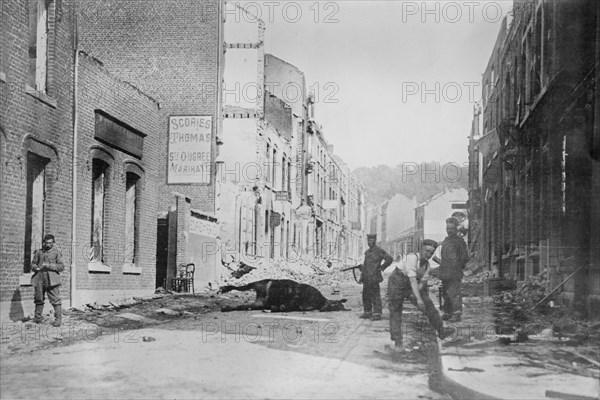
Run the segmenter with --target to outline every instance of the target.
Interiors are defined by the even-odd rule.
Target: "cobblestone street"
[[[222,313],[213,307],[216,301],[224,301],[220,296],[183,297],[179,302],[191,309],[193,304],[209,311],[170,316],[149,311],[152,303],[165,302],[165,298],[147,302],[147,312],[138,314],[126,309],[119,312],[105,312],[97,321],[103,328],[85,321],[81,314],[70,319],[63,329],[63,340],[52,341],[49,334],[43,343],[35,342],[35,334],[19,335],[3,340],[1,373],[3,398],[68,398],[74,396],[88,398],[200,398],[443,398],[429,388],[430,360],[437,359],[434,341],[424,346],[415,335],[406,341],[419,349],[414,349],[400,360],[393,360],[382,351],[389,342],[388,320],[372,321],[357,318],[360,311],[360,286],[349,285],[340,291],[352,311],[346,312],[267,313],[256,311]],[[131,315],[138,315],[138,329],[120,330],[124,326],[131,326]],[[414,310],[406,316],[407,324],[415,323],[417,314]],[[85,326],[87,341],[78,326]],[[115,323],[119,314],[124,315],[120,324]],[[98,337],[98,329],[104,333]]]

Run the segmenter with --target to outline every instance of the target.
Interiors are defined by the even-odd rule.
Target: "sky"
[[[370,167],[383,164],[393,166],[406,162],[432,161],[466,163],[468,159],[467,147],[472,118],[474,102],[481,97],[481,77],[487,64],[503,18],[513,5],[511,1],[480,2],[474,1],[439,2],[433,1],[308,1],[239,2],[246,6],[250,5],[266,24],[265,51],[289,62],[304,72],[308,87],[316,93],[315,119],[322,125],[326,140],[334,146],[334,150],[352,169],[362,166]]]

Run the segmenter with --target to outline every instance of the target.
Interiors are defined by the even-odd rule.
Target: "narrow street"
[[[387,313],[380,322],[358,319],[360,291],[359,285],[347,285],[340,294],[348,300],[349,312],[264,313],[255,311],[223,313],[217,310],[159,321],[145,317],[149,325],[138,330],[120,331],[117,326],[103,330],[102,336],[88,335],[88,340],[74,340],[67,335],[82,324],[77,322],[63,326],[63,340],[41,346],[34,350],[26,346],[9,356],[4,346],[0,374],[3,384],[3,398],[323,398],[445,398],[429,388],[429,363],[438,360],[434,342],[408,354],[401,360],[395,360],[374,350],[383,350],[389,339]],[[409,310],[406,319],[408,323],[416,320],[416,310]],[[198,303],[213,299],[209,297],[197,296]],[[417,337],[411,339],[415,346],[419,346]]]
[[[55,0],[1,0],[0,11],[0,400],[9,399],[561,399],[600,400],[600,0],[421,1]]]

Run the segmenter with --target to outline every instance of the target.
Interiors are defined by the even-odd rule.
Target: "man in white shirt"
[[[419,253],[412,253],[406,256],[396,267],[388,281],[388,289],[390,316],[390,332],[391,340],[395,342],[395,351],[399,352],[403,351],[402,340],[402,312],[404,300],[408,298],[420,311],[424,312],[430,323],[436,330],[439,337],[443,339],[454,333],[456,329],[444,327],[440,316],[428,294],[429,261],[438,245],[434,240],[424,239]]]

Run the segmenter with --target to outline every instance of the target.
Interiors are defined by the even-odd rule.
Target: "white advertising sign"
[[[212,132],[212,116],[169,116],[169,133],[167,169],[167,184],[210,184],[212,159],[211,154]]]

